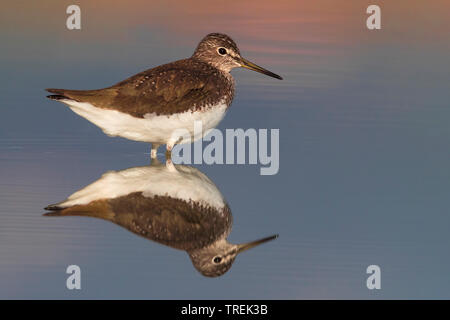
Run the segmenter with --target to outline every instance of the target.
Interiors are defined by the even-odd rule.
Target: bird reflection
[[[107,172],[98,180],[71,195],[66,200],[46,207],[46,216],[85,216],[99,218],[110,221],[125,228],[138,235],[170,247],[186,251],[196,269],[203,275],[209,277],[221,276],[229,270],[238,254],[265,242],[275,239],[277,235],[242,244],[233,244],[226,241],[232,226],[232,215],[229,207],[222,195],[213,182],[196,168],[183,165],[173,165],[169,159],[165,164],[157,163],[147,166],[131,168],[124,170]]]

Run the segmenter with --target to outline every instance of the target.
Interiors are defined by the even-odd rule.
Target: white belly
[[[170,170],[165,165],[153,166],[132,168],[120,171],[111,171],[104,174],[101,178],[89,185],[71,195],[68,199],[57,204],[60,207],[65,208],[76,205],[84,205],[96,200],[105,199],[111,199],[128,195],[135,192],[142,192],[143,196],[152,198],[156,195],[161,196],[169,196],[177,199],[181,199],[188,202],[192,201],[221,210],[225,205],[225,201],[222,195],[213,182],[205,175],[195,168],[187,166],[176,166],[176,170]]]
[[[193,141],[201,138],[207,134],[209,130],[215,127],[221,121],[225,114],[227,106],[224,102],[216,105],[203,108],[202,111],[187,111],[183,113],[171,115],[165,115],[147,114],[142,118],[137,118],[118,111],[98,108],[89,103],[78,102],[71,100],[61,100],[66,104],[76,113],[98,126],[109,136],[120,136],[131,140],[173,145],[177,141],[172,141],[172,135],[175,130],[180,130],[184,129],[190,132]],[[194,135],[194,122],[200,121],[203,129],[201,133]]]

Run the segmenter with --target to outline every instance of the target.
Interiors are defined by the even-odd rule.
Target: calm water
[[[1,58],[0,97],[0,298],[167,298],[265,298],[286,299],[333,298],[450,298],[449,257],[450,194],[450,85],[448,4],[441,0],[425,5],[425,1],[382,2],[382,31],[368,31],[364,26],[366,1],[347,1],[343,4],[323,0],[312,3],[290,2],[275,6],[263,0],[251,13],[247,4],[239,8],[202,3],[176,6],[165,2],[108,5],[108,1],[78,1],[82,10],[82,31],[68,31],[65,27],[65,8],[69,3],[51,0],[36,4],[16,2],[3,5],[0,15]],[[146,240],[111,222],[85,217],[43,217],[45,205],[57,202],[101,177],[104,172],[148,165],[149,145],[106,136],[96,127],[72,112],[65,106],[45,99],[44,87],[58,87],[80,89],[105,87],[144,69],[189,56],[202,36],[218,30],[234,37],[245,57],[285,77],[282,82],[245,70],[232,71],[238,86],[233,106],[218,128],[280,128],[280,172],[273,176],[259,176],[259,165],[200,165],[196,167],[211,179],[230,206],[234,221],[229,241],[239,243],[278,233],[280,238],[240,255],[229,272],[220,278],[205,278],[194,269],[186,253]],[[82,267],[82,290],[67,291],[65,268],[72,263]],[[367,265],[380,265],[382,289],[370,291],[366,288]]]

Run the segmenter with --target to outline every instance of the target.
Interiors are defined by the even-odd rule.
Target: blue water
[[[218,128],[278,128],[280,132],[280,170],[276,176],[261,176],[256,165],[202,165],[197,167],[215,183],[229,204],[235,219],[229,241],[243,242],[278,233],[280,238],[239,256],[230,271],[220,278],[204,278],[195,270],[186,254],[139,237],[109,222],[90,218],[71,217],[55,218],[42,216],[46,205],[62,200],[72,193],[97,179],[105,172],[149,164],[149,145],[105,136],[99,129],[60,104],[45,99],[44,87],[58,87],[80,89],[104,87],[146,68],[189,56],[202,34],[183,35],[184,42],[163,41],[164,36],[181,37],[173,30],[159,30],[130,25],[132,36],[112,40],[85,34],[95,26],[76,35],[62,29],[35,29],[25,26],[15,30],[11,22],[2,32],[8,46],[1,54],[0,103],[0,298],[114,298],[161,299],[234,298],[305,299],[450,298],[450,258],[448,253],[450,216],[450,133],[449,46],[447,41],[405,43],[401,34],[384,33],[376,41],[350,44],[320,43],[323,55],[285,53],[279,58],[274,53],[252,52],[247,57],[283,76],[285,80],[279,81],[245,70],[232,71],[237,83],[237,93],[231,109]],[[82,290],[66,290],[66,267],[71,264],[80,265],[82,272]],[[373,263],[381,268],[381,290],[368,290],[366,268]],[[284,48],[304,48],[302,40],[274,40],[274,45]],[[238,45],[260,40],[236,34]],[[113,28],[114,20],[101,24]]]

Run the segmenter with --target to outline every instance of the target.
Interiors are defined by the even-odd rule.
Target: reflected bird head
[[[227,35],[218,33],[211,33],[201,40],[196,49],[193,55],[193,57],[208,63],[220,70],[226,72],[230,72],[233,68],[240,67],[246,68],[269,76],[277,79],[282,80],[282,77],[263,68],[243,58],[235,42]]]
[[[231,244],[225,239],[221,239],[206,247],[198,249],[188,252],[194,267],[203,275],[209,277],[217,277],[222,275],[230,269],[235,259],[238,254],[268,241],[276,239],[279,235],[275,235],[247,243],[239,244]]]

